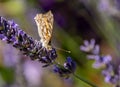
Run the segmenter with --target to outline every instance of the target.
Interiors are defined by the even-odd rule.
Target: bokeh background
[[[28,34],[37,40],[40,40],[40,38],[37,31],[37,27],[35,23],[34,18],[37,13],[44,13],[50,10],[51,10],[54,16],[54,28],[52,38],[52,46],[55,47],[60,48],[71,51],[71,53],[68,53],[63,51],[57,50],[58,56],[57,61],[58,61],[62,64],[66,58],[67,56],[71,56],[76,62],[77,63],[77,67],[76,74],[82,76],[83,78],[88,80],[94,83],[100,87],[112,87],[112,85],[104,82],[104,78],[101,74],[101,69],[96,69],[92,68],[92,63],[95,61],[88,60],[83,52],[80,51],[80,45],[82,45],[84,40],[89,40],[93,38],[97,41],[95,42],[100,45],[101,53],[104,55],[108,54],[112,55],[113,59],[113,62],[117,65],[120,55],[119,53],[120,51],[120,0],[0,0],[0,16],[4,17],[8,20],[14,20],[19,26],[22,29]],[[42,64],[37,61],[33,61],[28,57],[23,56],[18,50],[9,45],[2,41],[0,41],[0,87],[90,87],[90,86],[72,76],[68,79],[67,80],[62,78],[57,75],[52,71],[51,67],[46,68],[42,68]]]

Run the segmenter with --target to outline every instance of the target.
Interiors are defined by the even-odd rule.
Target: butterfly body
[[[49,45],[51,41],[52,32],[53,28],[53,13],[52,15],[51,11],[48,12],[44,14],[37,14],[34,19],[35,19],[35,21],[38,27],[38,33],[41,39],[39,40],[42,42],[42,46],[49,50],[50,48],[51,50],[51,45]]]

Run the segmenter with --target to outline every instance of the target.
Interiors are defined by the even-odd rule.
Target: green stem
[[[73,73],[72,72],[73,76],[74,76],[78,79],[84,82],[92,87],[97,87],[97,86],[90,82],[77,75]],[[55,64],[63,68],[65,68],[60,64],[59,64],[55,61],[52,63]]]
[[[97,86],[90,82],[77,75],[73,73],[73,77],[74,76],[78,79],[86,83],[92,87],[97,87]]]

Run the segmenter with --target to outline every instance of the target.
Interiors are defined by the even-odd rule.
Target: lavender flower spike
[[[24,55],[28,56],[33,60],[37,59],[38,60],[42,63],[44,63],[44,66],[47,66],[51,64],[56,58],[57,56],[56,51],[53,47],[51,50],[47,50],[46,48],[42,47],[42,43],[39,41],[35,40],[31,37],[28,35],[22,30],[18,27],[18,23],[17,25],[14,21],[7,21],[5,18],[1,17],[0,18],[0,39],[7,42],[8,44],[12,44],[13,46],[14,47],[20,50]]]
[[[55,73],[58,73],[59,75],[59,76],[67,78],[69,77],[69,75],[74,73],[76,69],[76,63],[70,58],[72,57],[67,57],[66,62],[65,60],[64,66],[60,65],[55,65],[53,69]]]
[[[86,40],[85,42],[84,40],[84,45],[80,46],[81,51],[86,52],[84,53],[88,53],[87,56],[88,59],[96,60],[95,61],[93,65],[94,68],[98,68],[105,67],[103,68],[102,69],[102,74],[104,77],[105,82],[108,83],[112,84],[114,87],[120,87],[120,64],[116,65],[113,63],[112,62],[112,57],[109,55],[102,55],[100,54],[100,50],[99,45],[97,45],[95,44],[95,40],[92,39],[90,42]]]
[[[64,77],[68,78],[70,74],[73,74],[73,76],[74,76],[80,80],[81,80],[90,85],[93,87],[97,87],[95,86],[89,82],[85,80],[84,80],[78,76],[74,74],[75,71],[76,67],[76,63],[69,57],[67,57],[67,59],[64,64],[65,65],[61,65],[56,62],[55,61],[56,57],[57,59],[57,54],[55,49],[54,48],[50,46],[50,49],[46,49],[49,47],[45,46],[45,45],[49,43],[44,43],[44,45],[42,41],[39,41],[33,39],[33,38],[28,35],[22,30],[18,27],[18,23],[17,25],[14,21],[7,21],[5,18],[1,17],[0,18],[0,39],[7,42],[7,43],[12,45],[14,47],[20,50],[24,55],[28,56],[33,60],[37,59],[38,60],[45,65],[42,66],[45,67],[46,67],[52,64],[55,65],[54,70],[57,73],[61,76]],[[47,38],[48,40],[50,39],[48,38]],[[41,34],[40,36],[42,37]],[[49,37],[51,37],[50,35]],[[44,35],[45,37],[45,34]]]

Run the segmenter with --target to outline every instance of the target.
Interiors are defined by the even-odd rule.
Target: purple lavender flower
[[[18,62],[20,57],[18,56],[20,55],[17,55],[19,51],[14,48],[9,44],[5,44],[5,46],[3,52],[3,58],[4,56],[3,61],[5,66],[10,67],[15,67],[15,66]]]
[[[98,10],[101,10],[99,11],[104,12],[109,11],[110,7],[110,2],[107,0],[100,0],[98,6]]]
[[[24,55],[29,56],[32,60],[36,60],[35,59],[39,61],[44,64],[43,67],[46,67],[52,64],[54,64],[55,65],[54,70],[57,73],[62,77],[64,77],[68,78],[70,74],[74,73],[76,68],[76,63],[69,57],[67,57],[67,59],[64,64],[64,66],[61,65],[55,62],[56,57],[57,59],[57,54],[55,49],[54,48],[50,49],[49,50],[44,47],[43,47],[41,42],[33,39],[33,38],[28,35],[22,30],[18,27],[18,23],[17,25],[14,21],[8,21],[2,17],[0,17],[0,39],[7,42],[8,44],[12,44],[12,46],[20,50]]]
[[[76,63],[70,58],[72,57],[67,57],[66,62],[65,60],[64,66],[59,65],[61,66],[57,65],[55,65],[53,69],[55,73],[56,73],[60,74],[58,75],[62,77],[68,78],[70,74],[74,73],[76,68]]]
[[[81,45],[80,48],[81,51],[88,53],[97,54],[95,55],[99,54],[100,48],[99,50],[99,45],[95,45],[95,40],[93,39],[91,39],[90,42],[86,40],[84,41],[84,45]]]
[[[49,50],[44,47],[43,47],[41,42],[33,39],[33,38],[28,35],[22,30],[18,27],[18,23],[17,25],[14,21],[8,21],[2,17],[0,17],[0,39],[7,42],[8,44],[12,44],[12,46],[20,50],[24,55],[28,56],[33,60],[37,59],[39,61],[44,64],[43,67],[46,67],[52,64],[54,64],[55,65],[54,70],[57,74],[58,73],[60,76],[68,78],[70,74],[75,72],[76,67],[76,63],[69,57],[67,57],[67,59],[64,64],[64,66],[60,65],[59,64],[55,62],[56,57],[57,59],[57,54],[55,49],[54,48],[50,49]]]
[[[105,65],[105,64],[109,64],[111,62],[112,58],[110,55],[103,56],[97,55],[88,55],[87,58],[90,59],[95,60],[95,63],[93,65],[94,68],[99,68]]]
[[[83,45],[81,46],[80,47],[81,51],[85,52],[86,53],[90,53],[88,54],[87,54],[87,58],[90,59],[95,60],[94,64],[93,62],[93,67],[95,68],[99,68],[104,67],[102,71],[102,75],[104,76],[105,82],[113,84],[115,87],[119,87],[120,85],[120,67],[118,66],[120,66],[119,64],[116,68],[112,62],[112,57],[109,55],[104,55],[106,56],[101,55],[99,51],[100,51],[99,46],[97,45],[95,45],[95,40],[92,39],[90,42],[86,40],[84,42],[84,47]]]
[[[50,49],[48,53],[46,49],[46,56],[42,56],[40,60],[38,61],[42,61],[40,62],[44,63],[46,64],[42,66],[44,67],[48,66],[53,63],[57,56],[56,53],[55,49],[52,49],[51,51]]]
[[[64,64],[65,69],[67,69],[71,71],[72,72],[74,72],[76,69],[76,63],[70,58],[72,57],[67,57],[66,62]]]
[[[0,17],[0,39],[5,41],[9,44],[10,44],[14,45],[12,46],[20,50],[24,55],[28,56],[33,60],[38,59],[40,62],[45,64],[45,66],[47,66],[51,64],[52,64],[52,63],[56,58],[57,56],[56,51],[53,47],[51,50],[47,50],[47,49],[42,47],[42,43],[39,41],[35,40],[31,37],[28,35],[22,30],[18,27],[18,23],[17,25],[14,21],[8,21],[2,17]]]

